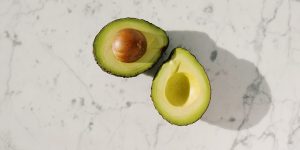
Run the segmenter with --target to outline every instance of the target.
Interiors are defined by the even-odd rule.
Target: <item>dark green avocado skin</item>
[[[167,43],[163,48],[162,46],[160,56],[156,61],[156,62],[151,65],[152,66],[142,72],[136,72],[135,74],[131,75],[123,76],[125,75],[118,74],[105,69],[106,68],[102,67],[102,64],[97,61],[95,49],[95,43],[94,43],[97,37],[100,34],[97,34],[97,36],[95,36],[93,44],[93,52],[94,58],[96,62],[101,69],[109,74],[119,77],[127,78],[134,77],[135,77],[140,74],[149,70],[158,63],[158,61],[161,57],[162,55],[168,47],[169,45],[169,38],[167,32],[161,28],[157,26],[146,20],[137,18],[127,17],[125,18],[120,18],[113,21],[104,26],[98,33],[102,33],[100,32],[105,29],[105,28],[109,26],[110,23],[125,19],[128,20],[133,19],[131,20],[136,20],[136,19],[147,22],[148,23],[152,25],[152,26],[161,30],[167,35]]]
[[[162,118],[170,123],[170,124],[178,126],[187,126],[192,124],[196,122],[200,119],[201,119],[203,115],[204,115],[208,108],[210,104],[210,102],[207,107],[204,111],[204,112],[199,118],[192,122],[188,124],[181,124],[179,125],[172,122],[168,121],[168,119],[163,116],[159,111],[157,111]],[[164,61],[155,74],[153,79],[152,80],[152,84],[153,82],[157,76],[157,75],[161,69],[163,65],[164,64],[170,60],[175,52],[175,49],[178,48],[184,48],[182,47],[177,47],[173,49],[172,50],[168,58]],[[193,57],[195,57],[195,59],[199,62],[198,60],[195,56],[194,54],[190,53]],[[152,93],[150,95],[150,96],[153,103],[154,103],[153,96],[152,98]],[[211,83],[209,78],[208,77],[210,88],[211,91],[211,86],[210,82]],[[153,83],[151,86],[151,91],[152,91],[153,87]],[[153,104],[156,110],[157,110],[156,105]],[[211,99],[211,94],[210,92],[209,99]],[[199,64],[205,69],[200,62]],[[186,49],[185,47],[184,49]]]

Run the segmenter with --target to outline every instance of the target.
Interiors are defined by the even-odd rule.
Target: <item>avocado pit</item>
[[[147,42],[145,37],[142,32],[135,29],[127,28],[120,30],[116,35],[112,44],[112,50],[115,56],[118,60],[122,62],[129,63],[134,62],[141,58],[145,53],[147,48]]]

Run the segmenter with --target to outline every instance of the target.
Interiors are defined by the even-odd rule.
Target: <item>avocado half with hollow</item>
[[[151,68],[158,60],[161,56],[164,51],[167,47],[169,42],[168,37],[165,31],[149,22],[141,19],[133,18],[121,18],[111,22],[101,29],[97,35],[94,40],[93,47],[93,51],[96,61],[101,68],[105,71],[109,73],[117,76],[128,77],[132,77],[137,75]]]
[[[211,93],[210,83],[207,75],[203,67],[191,53],[185,49],[181,48],[175,48],[172,52],[168,60],[161,66],[153,80],[151,90],[151,97],[155,107],[162,117],[169,122],[176,125],[187,125],[193,123],[199,119],[205,112],[208,106],[210,101]]]

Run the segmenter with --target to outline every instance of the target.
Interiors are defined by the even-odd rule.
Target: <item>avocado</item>
[[[151,97],[154,105],[157,110],[162,117],[166,120],[172,124],[179,125],[179,126],[188,125],[193,123],[200,119],[205,112],[209,104],[211,96],[211,92],[210,83],[207,75],[204,69],[194,56],[187,50],[183,48],[175,48],[172,52],[167,61],[165,61],[156,74],[153,80],[151,88]]]
[[[109,23],[104,27],[100,31],[96,36],[94,40],[93,47],[93,53],[96,61],[100,68],[105,71],[116,76],[125,77],[133,77],[151,68],[155,64],[167,47],[169,42],[168,36],[165,31],[151,23],[142,19],[132,18],[122,18],[113,21]]]

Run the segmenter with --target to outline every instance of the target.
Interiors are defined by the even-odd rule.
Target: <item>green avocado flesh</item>
[[[210,97],[211,93],[209,80],[203,67],[191,53],[185,49],[181,48],[175,48],[170,57],[161,67],[153,80],[152,84],[151,93],[151,97],[155,107],[162,117],[169,122],[176,125],[187,125],[193,123],[199,119],[205,112],[208,106],[210,101]]]
[[[105,71],[109,73],[117,76],[126,77],[132,77],[137,75],[151,68],[157,61],[160,57],[163,52],[167,47],[168,43],[168,38],[166,32],[160,28],[144,20],[135,18],[122,18],[111,22],[104,27],[97,35],[94,40],[93,47],[94,56],[99,66]],[[121,30],[126,28],[133,29],[140,31],[146,38],[147,46],[145,54],[135,62],[127,63],[117,60],[112,50],[112,45],[115,37],[117,33]]]

